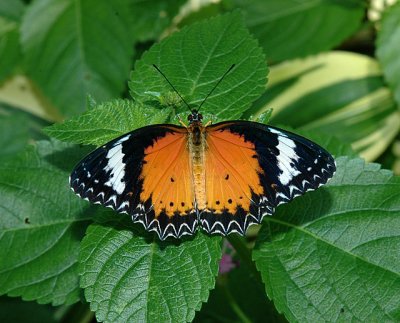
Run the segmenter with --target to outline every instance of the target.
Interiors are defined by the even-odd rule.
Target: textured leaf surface
[[[400,197],[400,180],[389,171],[383,170],[376,164],[366,164],[360,159],[349,160],[341,157],[337,161],[338,171],[328,185],[320,189],[279,208],[276,215],[265,219],[253,256],[265,282],[267,292],[279,311],[283,312],[290,321],[388,321],[392,322],[400,320],[400,301],[398,294],[400,287]]]
[[[357,30],[361,24],[364,13],[364,2],[356,0],[346,1],[324,0],[267,0],[234,0],[233,3],[242,8],[246,12],[247,24],[250,30],[256,37],[264,48],[269,62],[275,62],[293,58],[302,57],[330,49],[339,44]]]
[[[85,297],[91,304],[91,309],[96,312],[96,316],[99,321],[112,322],[182,322],[192,320],[196,310],[200,309],[201,303],[207,300],[210,289],[214,287],[215,279],[218,269],[218,262],[221,255],[220,245],[221,237],[210,237],[198,232],[194,239],[174,240],[167,242],[160,242],[157,237],[143,232],[138,225],[133,225],[129,217],[125,217],[124,223],[120,220],[121,216],[109,211],[107,216],[113,220],[99,224],[91,224],[82,243],[80,257],[81,285],[85,290]]]
[[[38,85],[50,102],[68,116],[84,110],[86,97],[90,93],[96,100],[105,100],[118,95],[122,92],[129,71],[132,52],[131,38],[128,32],[130,20],[128,7],[123,0],[112,1],[52,0],[39,0],[32,3],[28,8],[24,17],[21,30],[23,50],[26,58],[26,66],[29,74]]]
[[[151,64],[156,64],[190,105],[196,106],[200,104],[215,85],[232,64],[236,64],[235,68],[229,73],[207,100],[201,110],[206,113],[210,112],[217,116],[229,119],[237,118],[265,89],[267,70],[265,59],[261,49],[245,27],[242,17],[238,11],[214,18],[186,27],[155,45],[137,62],[129,84],[133,99],[143,102],[149,99],[149,93],[162,93],[171,92],[171,87]]]
[[[381,64],[386,79],[393,91],[398,105],[400,105],[400,65],[398,57],[399,57],[400,31],[400,3],[389,8],[383,17],[381,29],[378,34],[376,54]]]
[[[137,128],[151,124],[164,123],[167,119],[169,114],[167,109],[159,110],[130,101],[126,100],[114,100],[91,108],[91,109],[79,116],[71,118],[63,123],[53,125],[44,130],[50,136],[63,141],[74,143],[101,145],[121,135]]]
[[[49,142],[39,142],[37,146],[30,146],[22,153],[6,163],[0,164],[0,293],[12,296],[20,296],[25,300],[35,300],[41,303],[62,304],[76,302],[79,298],[77,263],[80,241],[90,218],[81,205],[85,204],[75,197],[68,188],[68,172],[77,158],[71,156],[68,146]]]

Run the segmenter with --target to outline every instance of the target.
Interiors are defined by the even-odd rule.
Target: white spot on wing
[[[109,150],[106,157],[108,159],[108,163],[104,169],[106,171],[110,171],[110,179],[103,184],[113,188],[118,194],[122,194],[125,189],[125,185],[122,181],[125,175],[125,165],[122,160],[123,160],[124,155],[122,152],[122,142],[123,142],[129,139],[130,135],[128,135],[118,140],[114,145],[114,147]]]
[[[301,173],[295,168],[291,166],[291,163],[299,160],[299,156],[296,153],[294,149],[296,145],[294,141],[286,137],[278,136],[279,143],[277,147],[279,151],[279,155],[277,157],[278,162],[278,166],[282,173],[279,175],[279,179],[283,185],[287,185],[292,179],[294,177]]]
[[[278,135],[283,137],[287,137],[288,136],[284,133],[276,129],[270,128],[269,127],[269,131],[272,133],[278,134]]]

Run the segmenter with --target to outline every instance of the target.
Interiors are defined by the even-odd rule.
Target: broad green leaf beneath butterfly
[[[70,169],[77,159],[67,145],[53,142],[42,141],[33,146],[29,146],[22,152],[6,162],[0,163],[0,207],[1,211],[0,224],[0,293],[12,296],[19,296],[26,300],[35,300],[40,303],[50,303],[54,305],[74,303],[79,300],[80,293],[78,283],[77,260],[79,245],[91,216],[87,212],[87,205],[72,194],[68,187],[68,177]]]
[[[151,47],[135,65],[129,85],[133,99],[139,102],[145,103],[153,97],[145,93],[164,93],[171,92],[171,87],[151,64],[156,64],[163,72],[187,102],[194,107],[201,103],[213,87],[232,64],[236,64],[235,68],[226,76],[202,107],[201,113],[212,113],[216,116],[225,119],[237,119],[265,89],[267,70],[264,55],[256,40],[252,37],[244,26],[243,18],[239,12],[235,12],[190,25]],[[183,107],[177,112],[187,111],[187,107]]]
[[[147,125],[163,123],[168,119],[169,114],[169,109],[158,110],[151,107],[142,105],[130,100],[115,100],[92,107],[86,112],[79,116],[71,118],[63,123],[53,125],[49,127],[45,128],[45,132],[50,136],[56,139],[72,143],[91,144],[99,146],[117,137],[133,130]]]
[[[251,114],[258,115],[267,109],[273,108],[271,123],[276,125],[285,124],[297,129],[312,130],[332,135],[347,143],[351,144],[354,150],[369,160],[375,159],[386,149],[398,132],[400,127],[400,114],[389,90],[384,84],[377,60],[359,54],[340,52],[332,52],[307,59],[286,62],[275,66],[271,69],[268,87],[264,95],[254,103],[252,108],[245,115]]]
[[[265,283],[267,293],[274,302],[277,309],[284,314],[289,321],[386,321],[394,322],[400,320],[400,300],[397,296],[400,286],[400,198],[399,194],[400,180],[389,171],[380,169],[379,165],[365,163],[360,159],[339,158],[337,162],[337,172],[334,177],[325,187],[320,189],[279,208],[275,216],[266,218],[258,238],[253,257]]]
[[[214,286],[221,254],[221,237],[212,237],[199,233],[193,238],[185,238],[180,241],[161,242],[151,234],[145,232],[141,227],[133,225],[129,217],[122,218],[111,211],[104,211],[102,216],[98,215],[96,219],[99,223],[90,225],[86,236],[82,242],[80,257],[81,287],[85,289],[85,296],[99,321],[114,322],[125,322],[129,321],[138,322],[183,322],[193,320],[196,310],[200,310],[201,304],[208,299],[209,292]]]

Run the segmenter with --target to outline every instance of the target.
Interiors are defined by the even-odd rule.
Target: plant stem
[[[231,294],[227,285],[225,283],[222,288],[223,288],[224,293],[232,309],[243,323],[250,323],[252,322],[242,310],[235,300]]]

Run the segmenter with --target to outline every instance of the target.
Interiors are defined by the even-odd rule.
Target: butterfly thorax
[[[193,177],[193,183],[195,199],[198,208],[201,209],[205,208],[206,204],[206,188],[205,165],[206,134],[205,130],[206,128],[202,125],[201,121],[195,121],[190,123],[188,127],[188,145],[189,151],[191,158],[191,166]]]

